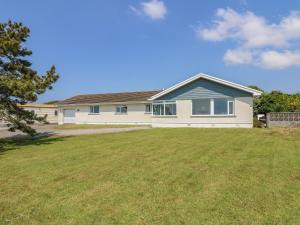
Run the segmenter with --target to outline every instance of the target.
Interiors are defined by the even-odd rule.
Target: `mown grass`
[[[264,129],[152,129],[122,133],[69,137],[44,138],[33,140],[22,140],[18,141],[8,140],[2,141],[3,146],[0,157],[0,224],[116,224],[185,224],[190,225],[197,224],[300,224],[300,134],[296,132],[285,133]]]
[[[133,127],[137,127],[141,125],[126,125],[102,124],[64,124],[62,125],[57,125],[52,127],[53,129],[58,130],[68,130],[85,129],[90,129],[107,128],[122,128]]]

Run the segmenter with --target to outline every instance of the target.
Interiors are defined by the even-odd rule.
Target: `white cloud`
[[[237,45],[237,49],[229,50],[225,53],[224,58],[225,61],[232,64],[252,64],[274,69],[279,69],[300,65],[299,63],[295,63],[294,60],[299,53],[290,51],[294,43],[300,41],[300,12],[294,11],[290,13],[287,17],[282,18],[279,23],[268,23],[264,17],[260,17],[249,11],[243,13],[239,13],[229,8],[225,9],[222,8],[217,10],[216,15],[216,19],[213,23],[213,25],[207,28],[196,27],[196,32],[197,36],[204,40],[217,42],[224,41],[228,39],[235,41]],[[282,60],[282,63],[268,58],[269,57]],[[278,63],[272,67],[271,63]],[[257,59],[253,60],[254,54]]]
[[[230,37],[233,37],[235,35],[230,31],[234,28],[240,26],[240,16],[238,13],[231,9],[218,9],[216,13],[216,17],[218,18],[222,18],[222,19],[214,21],[214,25],[210,28],[203,29],[201,28],[196,29],[196,31],[199,37],[203,38],[204,40],[215,41],[220,41]]]
[[[153,19],[163,19],[165,16],[167,12],[167,10],[165,6],[163,1],[156,0],[152,0],[148,2],[143,2],[142,5],[144,13]]]
[[[224,59],[227,63],[232,64],[249,64],[253,63],[253,53],[250,51],[242,49],[235,49],[233,50],[227,50],[224,56]]]
[[[261,66],[266,68],[273,69],[282,69],[287,68],[291,66],[300,66],[300,52],[296,52],[286,51],[282,52],[276,51],[265,51],[260,54],[260,62],[259,62]]]
[[[300,66],[300,52],[296,51],[292,51],[284,50],[286,51],[268,50],[262,51],[258,50],[254,50],[242,48],[243,49],[231,49],[227,50],[224,56],[224,61],[228,64],[250,64],[258,66],[263,68],[270,69],[284,69],[293,66]]]
[[[143,2],[141,3],[139,8],[137,8],[133,6],[129,6],[130,10],[135,13],[139,15],[145,15],[149,17],[154,20],[157,20],[164,19],[166,14],[167,14],[167,9],[163,1],[157,0],[149,0],[151,1]]]

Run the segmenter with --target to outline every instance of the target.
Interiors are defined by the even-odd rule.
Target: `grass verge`
[[[300,134],[296,132],[282,134],[273,130],[261,129],[191,129],[153,129],[120,133],[84,136],[43,138],[32,140],[3,140],[0,155],[0,223],[5,224],[125,224],[190,224],[300,224]]]

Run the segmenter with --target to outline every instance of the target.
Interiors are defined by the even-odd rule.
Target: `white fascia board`
[[[196,80],[201,78],[212,81],[218,83],[234,88],[250,93],[254,96],[259,96],[263,93],[262,92],[248,87],[231,82],[214,77],[206,74],[200,73],[177,84],[153,96],[149,99],[148,100],[152,101],[173,91],[190,83]]]

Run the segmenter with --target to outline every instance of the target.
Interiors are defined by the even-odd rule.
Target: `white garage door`
[[[64,112],[64,123],[75,123],[75,110],[73,109],[65,109]]]

